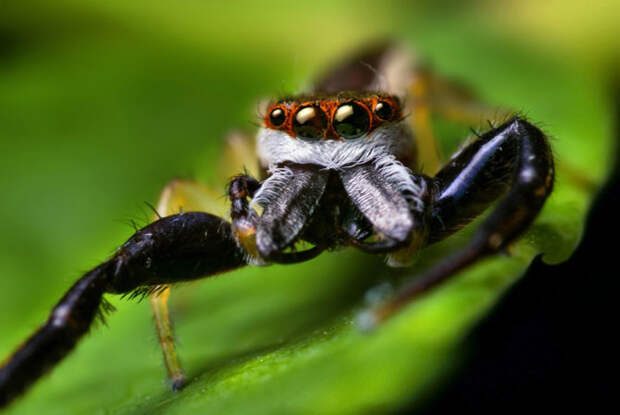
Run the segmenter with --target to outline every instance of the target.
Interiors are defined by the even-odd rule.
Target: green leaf
[[[44,320],[50,308],[80,272],[95,265],[131,234],[128,218],[146,224],[149,212],[140,202],[153,201],[166,181],[177,176],[197,176],[221,190],[227,178],[217,178],[213,162],[220,154],[224,133],[238,126],[251,128],[256,99],[269,94],[289,92],[354,46],[385,35],[396,36],[418,51],[440,72],[463,81],[491,103],[519,109],[551,135],[559,170],[555,190],[537,221],[508,256],[493,257],[467,270],[407,307],[371,334],[360,333],[353,322],[370,288],[412,276],[466,243],[478,221],[448,240],[420,253],[417,265],[407,270],[387,269],[380,259],[349,251],[326,254],[306,264],[247,269],[174,289],[172,302],[182,361],[191,381],[181,393],[169,391],[147,304],[110,299],[119,310],[80,344],[75,352],[6,413],[115,413],[128,414],[179,413],[375,413],[418,404],[458,363],[460,342],[476,322],[486,314],[540,251],[551,264],[566,259],[578,243],[590,200],[610,169],[611,113],[605,93],[605,75],[592,56],[586,64],[560,39],[557,49],[501,30],[519,24],[491,7],[495,20],[473,5],[448,11],[430,5],[411,10],[375,2],[362,6],[357,2],[309,2],[293,6],[249,2],[229,7],[191,0],[173,8],[169,2],[65,1],[33,2],[26,12],[19,2],[8,2],[0,19],[0,60],[0,134],[3,150],[1,157],[0,252],[0,356],[5,356]],[[442,132],[440,139],[445,148],[452,148],[468,134],[466,128]]]

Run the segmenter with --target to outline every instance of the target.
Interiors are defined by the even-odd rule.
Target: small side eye
[[[272,125],[277,127],[282,125],[285,121],[286,119],[286,115],[283,109],[279,108],[274,108],[271,112],[269,116],[269,121],[270,121]]]
[[[347,103],[342,105],[335,111],[334,115],[333,126],[336,132],[342,137],[346,139],[353,139],[361,136],[368,132],[370,123],[368,111],[360,105],[355,103]]]
[[[298,110],[293,119],[293,131],[297,137],[310,141],[317,141],[323,136],[327,126],[327,118],[321,109],[315,106],[307,106]]]
[[[379,101],[375,107],[374,111],[377,116],[382,120],[386,121],[390,119],[392,115],[393,111],[392,107],[390,103],[383,101]]]

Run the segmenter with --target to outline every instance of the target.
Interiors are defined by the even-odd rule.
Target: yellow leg
[[[455,121],[473,127],[478,127],[488,121],[492,122],[503,121],[512,113],[506,109],[496,108],[483,104],[475,95],[459,84],[441,77],[424,68],[412,69],[409,91],[411,117],[410,122],[416,134],[416,141],[419,153],[418,159],[421,167],[426,174],[433,175],[439,170],[444,156],[438,146],[433,133],[432,116],[436,114],[448,120]]]
[[[436,114],[448,120],[457,122],[475,128],[487,128],[487,121],[494,125],[499,125],[515,114],[513,110],[503,107],[493,107],[485,104],[473,93],[459,83],[446,79],[426,69],[414,69],[412,73],[409,94],[411,105],[411,124],[416,133],[420,165],[425,173],[432,175],[436,173],[441,166],[442,154],[433,137],[432,123],[431,116]],[[590,191],[596,188],[596,184],[585,174],[579,169],[562,160],[558,160],[556,167],[557,175],[570,181],[577,186]]]
[[[176,391],[181,389],[185,383],[186,377],[180,364],[176,350],[171,322],[168,309],[168,300],[170,292],[169,286],[166,286],[163,290],[150,296],[150,303],[152,309],[158,337],[162,350],[167,373],[172,385],[172,389]]]
[[[412,102],[411,109],[410,123],[415,134],[416,138],[416,144],[418,151],[418,167],[428,174],[431,175],[438,171],[441,163],[441,155],[432,129],[430,102],[428,98],[429,90],[429,86],[426,77],[421,73],[415,73],[412,82],[410,89],[411,101]]]
[[[164,217],[182,212],[197,211],[205,211],[220,216],[225,216],[228,209],[226,199],[221,192],[215,192],[198,182],[187,180],[174,180],[165,187],[160,196],[156,209],[159,216]],[[156,288],[149,298],[153,313],[156,330],[162,351],[167,373],[174,391],[182,388],[186,380],[175,345],[173,330],[168,307],[168,301],[171,290],[170,286],[161,286]],[[225,179],[240,172],[247,157],[251,157],[251,141],[239,133],[229,134],[226,147],[219,170]]]
[[[208,211],[215,214],[221,214],[225,207],[222,199],[203,185],[196,182],[184,180],[174,180],[165,187],[161,194],[156,209],[159,216],[163,217],[186,211]],[[181,366],[175,344],[173,330],[168,308],[168,301],[170,293],[170,286],[158,286],[149,297],[159,342],[162,350],[164,361],[168,376],[171,382],[172,389],[176,391],[182,388],[186,380],[186,377]]]
[[[428,93],[427,98],[432,111],[437,113],[448,119],[470,125],[479,125],[488,121],[502,121],[515,112],[505,108],[492,107],[484,103],[471,91],[460,83],[441,77],[428,70],[422,69],[418,69],[416,73],[418,77],[423,79],[427,86]]]
[[[260,177],[259,172],[258,159],[256,153],[256,146],[254,137],[250,136],[243,132],[238,130],[233,130],[225,137],[225,146],[223,154],[220,160],[220,166],[218,170],[220,177],[228,179],[236,175],[245,170],[251,177]]]

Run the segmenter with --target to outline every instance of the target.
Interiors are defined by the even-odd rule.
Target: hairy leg
[[[0,409],[5,407],[20,395],[38,379],[64,358],[76,345],[80,337],[87,333],[92,323],[98,315],[110,268],[110,263],[106,262],[88,273],[75,283],[53,309],[46,323],[34,333],[5,360],[0,367]]]
[[[112,258],[87,273],[72,286],[53,309],[46,323],[5,360],[0,368],[0,407],[6,406],[64,358],[87,332],[102,307],[106,308],[102,297],[105,292],[119,294],[148,292],[152,287],[197,279],[235,269],[245,265],[245,255],[234,239],[229,223],[216,216],[200,212],[190,212],[160,219],[138,231],[116,251]]]
[[[498,204],[480,226],[469,244],[424,273],[413,278],[398,291],[395,296],[366,315],[365,324],[372,325],[384,319],[422,293],[435,286],[466,267],[505,248],[525,231],[538,214],[552,190],[554,177],[553,157],[547,140],[543,133],[533,125],[519,118],[514,119],[487,132],[455,156],[433,179],[435,186],[433,197],[429,239],[430,243],[438,241],[456,232],[480,214],[497,199]]]

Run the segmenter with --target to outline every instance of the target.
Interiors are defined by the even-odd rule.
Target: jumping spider
[[[430,110],[465,122],[496,118],[497,112],[481,105],[462,88],[417,66],[411,57],[395,45],[380,45],[344,62],[317,81],[311,93],[279,99],[267,106],[255,143],[262,174],[261,181],[242,173],[229,183],[230,221],[203,211],[176,213],[187,193],[195,190],[191,182],[175,181],[164,190],[157,209],[162,216],[137,232],[108,260],[87,273],[72,286],[51,312],[50,318],[5,361],[0,371],[0,407],[5,406],[66,356],[88,330],[104,302],[103,293],[119,294],[149,292],[169,379],[177,391],[186,381],[177,357],[167,307],[170,284],[230,271],[246,265],[291,264],[308,260],[329,249],[350,246],[371,253],[387,254],[389,265],[406,265],[417,250],[452,235],[489,207],[494,201],[499,201],[464,248],[414,278],[383,303],[367,312],[365,325],[375,325],[426,290],[482,258],[506,248],[532,223],[552,190],[554,174],[552,153],[544,133],[523,118],[512,116],[477,135],[440,169],[430,126]],[[425,175],[418,168],[420,158],[425,160]],[[311,247],[297,250],[300,242]]]

